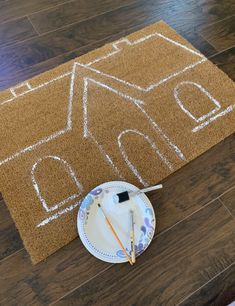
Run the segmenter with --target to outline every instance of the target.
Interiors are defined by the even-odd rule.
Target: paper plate
[[[118,193],[125,191],[134,191],[139,190],[137,187],[129,183],[120,181],[112,181],[100,185],[91,191],[85,198],[82,203],[78,212],[77,223],[78,231],[81,241],[90,253],[101,260],[112,263],[119,263],[126,262],[127,258],[117,242],[105,221],[104,217],[101,210],[98,206],[98,203],[100,203],[126,250],[130,255],[130,210],[133,210],[134,214],[134,223],[136,257],[139,256],[150,244],[154,234],[156,221],[154,211],[150,201],[145,194],[142,194],[131,197],[129,200],[119,204],[115,196]]]

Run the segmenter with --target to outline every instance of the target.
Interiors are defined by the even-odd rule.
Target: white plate
[[[114,196],[118,193],[126,191],[135,191],[140,189],[129,183],[120,181],[113,181],[99,185],[88,194],[83,201],[78,212],[77,222],[78,232],[81,240],[89,252],[96,257],[104,261],[114,263],[119,263],[126,262],[127,258],[105,222],[102,212],[98,206],[99,202],[111,222],[116,232],[127,251],[130,255],[130,210],[134,210],[136,256],[139,256],[150,244],[154,234],[156,221],[154,211],[150,201],[145,194],[137,195],[122,203],[117,203]]]

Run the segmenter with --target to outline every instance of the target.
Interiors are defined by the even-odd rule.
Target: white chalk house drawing
[[[196,51],[156,31],[150,35],[144,36],[134,41],[131,41],[125,38],[112,44],[112,51],[101,56],[86,64],[74,61],[72,70],[33,87],[29,80],[10,89],[11,97],[8,99],[0,102],[0,108],[10,104],[18,103],[19,97],[27,96],[34,92],[40,92],[41,88],[49,87],[54,83],[70,79],[70,84],[66,120],[66,122],[62,128],[49,134],[42,138],[34,139],[29,145],[11,153],[0,161],[0,166],[4,165],[16,159],[20,160],[21,156],[31,151],[39,149],[41,145],[50,142],[72,130],[74,126],[72,118],[74,99],[74,90],[76,82],[80,82],[83,89],[83,97],[81,102],[83,110],[83,134],[84,140],[88,139],[93,141],[94,145],[98,147],[100,153],[112,169],[121,179],[125,179],[117,165],[115,163],[111,154],[100,144],[100,140],[89,124],[89,86],[92,84],[109,92],[118,96],[137,109],[140,116],[144,117],[153,131],[157,136],[160,142],[166,146],[171,153],[167,156],[158,148],[158,144],[140,128],[123,128],[115,140],[117,143],[123,159],[129,169],[133,174],[145,187],[148,183],[130,159],[123,144],[123,138],[131,134],[142,137],[154,153],[156,158],[160,160],[169,173],[174,170],[174,164],[171,160],[171,155],[185,163],[186,159],[184,152],[169,137],[157,122],[146,112],[144,99],[138,99],[138,93],[148,93],[173,79],[183,75],[186,72],[206,62],[206,58]],[[74,172],[73,167],[64,159],[59,156],[50,155],[44,156],[40,154],[40,150],[38,150],[38,158],[31,166],[31,172],[32,184],[38,199],[38,205],[41,205],[45,211],[45,218],[37,223],[36,227],[44,226],[57,219],[79,206],[83,193],[84,188],[79,181],[79,174]],[[130,80],[121,78],[114,74],[110,74],[97,68],[100,62],[108,61],[121,54],[124,48],[133,48],[142,46],[150,40],[157,44],[154,46],[158,49],[158,42],[161,41],[177,49],[190,54],[194,56],[194,60],[185,65],[175,68],[159,78],[157,74],[148,84],[131,82]],[[232,104],[224,110],[221,101],[217,101],[215,97],[199,84],[189,80],[185,80],[172,89],[172,94],[175,98],[175,102],[179,107],[179,111],[183,112],[187,117],[195,123],[192,133],[200,133],[200,131],[217,119],[224,116],[233,110],[235,105]],[[51,159],[62,164],[65,171],[70,177],[77,187],[77,193],[73,194],[57,203],[49,206],[40,189],[40,182],[38,182],[36,176],[37,168],[42,161],[47,159]],[[211,102],[213,107],[211,111],[197,118],[185,106],[180,94],[181,90],[185,85],[193,86],[204,94]],[[134,90],[135,94],[130,96],[128,89]]]
[[[223,116],[230,112],[234,109],[235,105],[235,104],[232,104],[225,108],[226,109],[221,109],[221,103],[214,98],[204,87],[197,83],[190,81],[184,81],[180,83],[174,88],[174,96],[177,103],[184,113],[193,120],[194,120],[196,124],[194,128],[192,130],[193,133],[197,132],[205,127],[214,121],[218,118]],[[190,86],[195,88],[203,94],[210,100],[212,108],[212,110],[205,114],[197,118],[186,108],[183,101],[181,100],[180,95],[180,90],[186,86]]]

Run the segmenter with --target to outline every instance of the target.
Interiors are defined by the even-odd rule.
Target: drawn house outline
[[[99,75],[104,75],[121,83],[123,83],[144,92],[147,92],[157,87],[171,79],[183,73],[188,70],[193,68],[200,64],[204,63],[207,59],[203,55],[196,51],[178,42],[173,40],[158,32],[153,33],[136,40],[132,42],[125,38],[111,44],[114,51],[99,57],[92,61],[86,64],[83,64],[75,61],[72,66],[72,70],[65,73],[49,80],[34,87],[29,83],[29,81],[21,83],[9,89],[13,96],[12,98],[5,100],[0,103],[0,107],[8,103],[14,102],[17,98],[23,96],[39,89],[47,86],[52,83],[71,75],[70,87],[70,91],[68,101],[68,109],[67,124],[64,129],[58,131],[42,139],[41,139],[27,147],[26,147],[1,161],[0,159],[0,166],[5,163],[22,155],[33,150],[39,146],[44,143],[49,142],[58,137],[64,134],[72,129],[72,117],[73,95],[74,79],[75,77],[76,65],[79,65],[97,73]],[[178,47],[179,47],[199,57],[200,59],[187,66],[180,70],[175,72],[163,79],[144,88],[117,78],[111,75],[106,74],[90,66],[93,64],[106,59],[122,51],[118,46],[119,44],[124,42],[129,45],[136,45],[145,41],[154,37],[159,37]],[[14,90],[24,85],[27,85],[27,90],[17,95]]]
[[[97,76],[102,75],[126,86],[134,89],[140,92],[148,92],[183,73],[197,66],[206,62],[207,60],[202,54],[174,40],[173,40],[158,32],[155,32],[149,35],[145,36],[131,42],[127,37],[116,42],[112,43],[113,51],[101,56],[86,64],[83,64],[75,61],[72,66],[72,70],[49,80],[36,86],[32,86],[29,81],[20,84],[9,89],[12,95],[12,98],[5,100],[0,103],[0,107],[2,107],[8,103],[12,103],[16,102],[18,98],[38,90],[66,77],[71,77],[70,82],[70,87],[68,100],[67,117],[67,123],[65,127],[47,136],[16,152],[0,161],[0,166],[11,161],[12,160],[21,156],[21,155],[36,149],[43,144],[49,142],[73,129],[72,115],[73,109],[74,84],[77,67],[82,67],[95,73]],[[94,68],[92,65],[98,62],[106,59],[122,51],[122,49],[118,47],[122,43],[133,46],[143,42],[154,37],[160,38],[199,57],[196,61],[171,74],[157,82],[153,83],[146,87],[142,87],[136,84],[134,84],[105,73]],[[42,226],[72,210],[80,204],[78,201],[77,203],[55,213],[54,215],[47,218],[41,222],[38,226]],[[111,158],[107,155],[102,147],[89,132],[89,137],[91,137],[98,147],[101,153],[106,155],[106,160],[119,175],[122,178],[120,171],[113,162]],[[146,113],[146,116],[151,119],[142,106],[143,106],[144,102],[127,95],[121,92],[117,92],[121,95],[125,95],[125,98],[132,99],[136,106]],[[171,149],[173,148],[180,159],[185,160],[184,156],[180,149],[174,144],[169,142],[168,136],[163,136]],[[224,115],[228,112],[233,110],[235,105],[231,105],[227,110],[227,112],[222,112],[207,121],[208,123],[203,122],[200,129],[219,117]],[[16,89],[24,86],[26,86],[26,90],[17,95]],[[152,122],[155,126],[157,132],[161,134],[161,128],[154,122]],[[109,90],[116,90],[104,84],[100,83]],[[84,138],[88,137],[84,123]],[[86,82],[89,78],[83,77],[84,87],[85,88]],[[96,79],[92,81],[98,82]],[[85,112],[84,117],[85,119],[86,113]],[[83,100],[85,95],[84,93]]]

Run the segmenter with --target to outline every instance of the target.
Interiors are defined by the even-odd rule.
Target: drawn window
[[[211,116],[218,111],[221,107],[220,103],[203,87],[199,84],[189,81],[185,81],[178,84],[174,89],[174,96],[177,103],[184,113],[186,114],[197,123],[202,121]],[[198,101],[200,101],[200,105],[204,108],[198,106]]]

